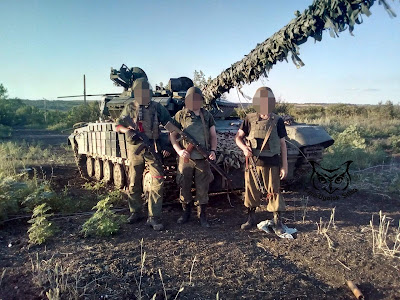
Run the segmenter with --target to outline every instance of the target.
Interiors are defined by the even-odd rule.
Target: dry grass
[[[0,288],[2,283],[2,282],[6,272],[6,269],[4,269],[0,277]]]
[[[330,217],[329,222],[326,222],[328,223],[322,221],[322,217],[320,218],[320,222],[318,223],[317,221],[317,230],[318,234],[324,235],[327,240],[329,249],[335,249],[335,242],[329,237],[328,232],[330,228],[336,228],[335,221],[335,212],[336,206],[334,209],[333,207]]]
[[[138,290],[137,292],[136,299],[144,299],[144,294],[148,294],[143,291],[142,283],[145,266],[146,258],[146,251],[144,251],[144,242],[141,238],[140,244],[141,252],[139,280],[135,279]],[[190,270],[189,275],[189,282],[182,281],[180,285],[174,298],[174,300],[178,299],[179,295],[183,292],[186,286],[193,286],[193,274],[195,263],[198,261],[195,255],[192,261]],[[176,290],[175,288],[171,289],[167,289],[165,285],[161,269],[159,267],[158,272],[160,278],[162,286],[164,298],[165,300],[172,299],[171,295],[167,296],[167,290],[171,291],[172,290]],[[159,296],[156,292],[151,299],[158,299]]]
[[[387,256],[400,258],[400,220],[398,226],[391,235],[389,234],[390,228],[391,230],[390,224],[394,220],[389,220],[389,218],[380,211],[379,214],[379,224],[377,230],[374,224],[374,218],[373,214],[371,219],[370,224],[372,232],[373,252],[375,254],[379,254]]]
[[[84,293],[79,295],[78,288],[79,275],[77,273],[74,280],[72,279],[69,272],[69,268],[64,268],[60,262],[54,260],[54,256],[47,260],[40,260],[37,252],[34,259],[31,258],[32,274],[33,275],[32,280],[35,285],[44,290],[46,295],[49,300],[57,300],[62,298],[65,299],[78,299],[84,295]]]
[[[308,205],[309,199],[308,195],[307,197],[303,196],[301,198],[301,205],[303,213],[302,214],[302,221],[304,225],[305,221]]]

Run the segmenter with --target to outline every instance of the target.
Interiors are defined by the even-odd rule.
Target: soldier
[[[146,224],[150,226],[155,230],[162,230],[164,227],[160,220],[162,207],[163,197],[164,172],[162,163],[159,157],[155,157],[146,147],[142,147],[143,142],[139,137],[136,130],[145,134],[151,143],[157,153],[163,152],[164,156],[170,155],[165,151],[161,151],[159,140],[160,131],[159,127],[160,123],[164,125],[168,122],[172,120],[167,110],[159,103],[151,101],[152,95],[152,91],[146,78],[138,78],[133,84],[132,90],[134,94],[134,100],[126,105],[117,122],[117,131],[121,132],[126,134],[128,142],[129,174],[129,192],[128,203],[131,214],[127,222],[134,223],[138,221],[143,217],[142,208],[142,198],[143,188],[142,184],[143,174],[146,162],[149,168],[152,179],[150,192],[148,196],[148,218]],[[136,128],[132,128],[126,120],[127,117],[135,123]],[[143,149],[137,154],[139,148]]]
[[[199,152],[183,141],[181,146],[177,141],[177,135],[174,131],[170,136],[172,145],[179,156],[177,182],[180,187],[180,200],[182,204],[183,212],[182,216],[177,221],[178,225],[185,223],[190,219],[193,202],[191,191],[192,184],[194,180],[196,191],[195,201],[198,205],[198,215],[201,226],[206,228],[210,227],[206,217],[206,207],[209,199],[208,195],[209,183],[214,179],[208,162]],[[203,104],[203,96],[201,90],[195,86],[188,89],[185,99],[185,108],[177,112],[174,118],[178,127],[180,126],[183,131],[189,134],[202,146],[206,149],[210,149],[209,157],[212,161],[216,159],[217,138],[214,119],[210,113],[201,107]]]
[[[242,149],[246,158],[253,156],[256,166],[257,172],[268,193],[268,200],[267,210],[273,212],[274,220],[274,232],[281,235],[283,231],[281,217],[281,212],[285,210],[285,203],[283,198],[280,194],[280,179],[284,179],[287,175],[288,170],[287,155],[287,150],[285,139],[287,135],[284,123],[280,117],[273,113],[275,109],[275,98],[271,89],[267,87],[261,87],[256,92],[253,98],[253,105],[256,112],[247,115],[236,135],[235,140],[238,146]],[[248,168],[246,168],[245,177],[245,197],[244,204],[247,208],[248,212],[248,218],[246,222],[241,225],[241,229],[248,229],[252,227],[256,224],[255,217],[255,210],[260,204],[262,193],[256,188],[254,176]],[[245,137],[248,142],[247,146],[244,142]]]

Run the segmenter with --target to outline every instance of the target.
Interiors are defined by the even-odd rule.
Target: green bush
[[[33,211],[32,218],[27,222],[32,224],[28,230],[29,236],[29,244],[35,244],[39,245],[43,243],[53,236],[57,230],[54,225],[47,219],[53,215],[53,214],[46,213],[51,209],[46,203],[36,206]]]
[[[22,203],[26,208],[29,212],[30,211],[35,207],[41,204],[47,204],[53,206],[51,207],[55,207],[60,206],[56,204],[62,200],[60,198],[52,189],[49,181],[44,181],[39,184],[36,187],[22,202]]]
[[[83,104],[79,106],[73,107],[68,113],[66,118],[66,122],[68,126],[68,128],[73,126],[75,123],[82,122],[93,122],[99,119],[100,115],[100,111],[98,102],[88,102],[88,104]]]
[[[292,113],[293,117],[297,120],[298,119],[306,118],[310,120],[318,119],[324,117],[325,115],[325,108],[322,106],[312,105],[310,106],[293,109]]]
[[[247,114],[252,113],[256,112],[255,111],[253,107],[254,106],[248,106],[247,108],[243,109],[240,107],[235,108],[235,113],[240,119],[244,119],[245,118]]]
[[[353,162],[352,167],[356,169],[362,169],[385,162],[388,158],[388,157],[381,144],[377,143],[374,144],[366,142],[365,138],[363,138],[361,129],[354,125],[350,125],[341,133],[334,136],[335,141],[334,145],[328,148],[323,160],[326,167],[334,168],[348,160],[352,160]]]
[[[362,137],[360,130],[361,129],[354,125],[351,125],[348,127],[341,133],[335,138],[335,146],[338,147],[345,148],[349,147],[355,149],[364,149],[368,146],[366,144],[365,138]]]
[[[0,138],[6,138],[11,136],[11,128],[8,126],[7,126],[0,124]]]
[[[390,137],[389,137],[388,141],[389,141],[390,146],[394,153],[400,153],[400,135],[394,135]]]
[[[27,181],[24,175],[13,175],[15,176],[0,177],[0,222],[6,220],[10,215],[18,213],[22,207],[22,203],[27,196],[34,190],[34,186],[31,182]]]
[[[285,115],[290,115],[292,114],[294,109],[294,106],[295,105],[280,101],[276,103],[276,112],[277,114],[282,116]]]
[[[116,215],[111,209],[113,205],[110,202],[110,198],[108,197],[99,201],[95,207],[92,208],[97,210],[92,217],[83,224],[81,231],[85,237],[94,235],[99,236],[107,236],[111,235],[115,233],[119,230],[121,224],[125,222],[125,217]]]

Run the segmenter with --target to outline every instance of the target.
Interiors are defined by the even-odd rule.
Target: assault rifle
[[[129,115],[126,116],[121,119],[127,124],[134,130],[135,134],[142,142],[141,144],[135,152],[136,156],[138,154],[146,147],[148,150],[158,162],[162,164],[162,161],[159,152],[156,151],[156,148],[155,141],[152,143],[145,133],[139,131],[137,124],[135,124]]]
[[[231,183],[232,181],[228,174],[220,167],[217,165],[215,161],[210,159],[208,151],[201,146],[191,135],[181,130],[172,123],[170,122],[166,122],[168,123],[164,126],[166,130],[170,132],[170,133],[174,132],[178,133],[181,137],[183,139],[190,145],[193,145],[194,149],[196,149],[209,163],[227,182],[228,188],[231,187]]]

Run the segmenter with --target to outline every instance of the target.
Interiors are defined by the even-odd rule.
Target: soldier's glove
[[[130,129],[125,133],[126,135],[128,140],[134,142],[141,140],[139,139],[141,138],[137,135],[135,130],[131,129]]]

